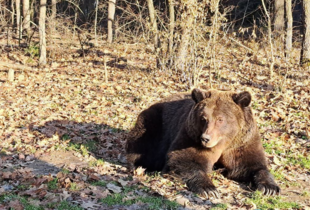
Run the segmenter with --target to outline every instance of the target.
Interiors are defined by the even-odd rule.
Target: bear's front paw
[[[199,180],[201,181],[195,180],[189,180],[187,181],[187,185],[189,189],[189,190],[200,195],[201,196],[208,198],[218,198],[220,197],[219,193],[216,188],[210,180],[203,180],[205,181]]]
[[[268,196],[271,195],[276,195],[280,194],[280,188],[275,182],[273,177],[268,170],[261,170],[259,171],[258,171],[254,178],[255,182],[256,185],[258,190],[263,192],[263,194]]]
[[[280,187],[274,183],[270,184],[271,183],[261,183],[263,184],[258,184],[257,189],[263,193],[263,194],[268,196],[273,195],[279,195],[281,191]]]

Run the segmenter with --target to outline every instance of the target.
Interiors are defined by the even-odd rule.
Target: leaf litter
[[[171,94],[190,90],[187,80],[182,80],[181,72],[155,70],[155,57],[144,50],[144,45],[127,45],[115,44],[115,49],[105,49],[112,53],[107,66],[109,81],[105,83],[105,73],[101,64],[102,58],[98,53],[90,52],[85,58],[72,56],[75,52],[69,50],[55,58],[52,64],[32,72],[18,72],[14,82],[8,82],[4,71],[0,71],[0,208],[24,209],[26,204],[47,209],[55,209],[63,200],[83,209],[144,209],[153,208],[151,203],[146,202],[147,198],[161,198],[165,208],[194,209],[207,209],[224,204],[231,209],[249,209],[258,208],[256,204],[246,199],[251,195],[251,186],[224,178],[219,171],[215,171],[211,176],[222,196],[220,199],[207,199],[199,197],[188,191],[183,183],[171,176],[158,173],[145,174],[145,169],[141,168],[131,171],[127,168],[124,147],[127,132],[132,128],[138,114],[153,103]],[[253,97],[252,107],[261,132],[267,159],[277,181],[281,186],[284,199],[296,203],[305,209],[310,207],[310,189],[308,184],[310,180],[309,134],[310,130],[310,88],[309,70],[300,71],[298,66],[276,69],[276,78],[270,81],[267,65],[256,64],[252,59],[241,65],[237,58],[241,61],[246,54],[242,49],[231,52],[235,58],[227,59],[227,54],[219,54],[226,62],[221,63],[220,78],[213,81],[213,88],[227,88],[240,91],[245,90],[250,91]],[[209,77],[207,73],[201,75],[199,87],[208,88]],[[113,59],[113,56],[119,56],[119,52],[123,52],[121,56],[129,58],[127,63],[120,65],[121,59]],[[179,206],[171,207],[165,200],[177,202]],[[1,60],[11,62],[9,56],[2,54]],[[17,53],[9,52],[15,55],[16,60],[24,58]],[[263,54],[258,54],[256,59],[264,58]],[[123,50],[131,47],[131,51]],[[112,203],[119,198],[118,203]]]

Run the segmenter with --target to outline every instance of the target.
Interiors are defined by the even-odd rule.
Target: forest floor
[[[1,40],[0,69],[0,209],[181,209],[310,209],[310,70],[299,68],[297,56],[288,62],[277,56],[273,78],[269,76],[269,64],[264,47],[257,47],[256,53],[250,55],[245,49],[236,44],[219,44],[216,62],[220,64],[218,72],[212,71],[212,88],[224,88],[239,91],[248,90],[253,98],[251,105],[257,120],[270,169],[282,190],[281,196],[265,197],[254,191],[248,183],[239,183],[226,179],[217,170],[210,175],[222,196],[218,199],[206,199],[189,192],[183,183],[169,176],[158,173],[145,174],[142,168],[132,172],[127,169],[124,148],[126,135],[133,126],[138,114],[153,103],[173,93],[190,91],[189,81],[184,72],[166,70],[162,71],[155,68],[155,58],[151,52],[151,47],[143,44],[131,44],[119,43],[111,45],[103,42],[100,47],[90,48],[84,56],[80,56],[80,48],[78,44],[64,45],[50,51],[48,66],[37,69],[36,47],[20,49],[15,46],[7,46],[5,40]],[[209,66],[205,66],[196,86],[205,89],[210,88]],[[15,75],[13,82],[8,80],[6,64],[14,65]],[[243,43],[252,49],[259,44]],[[108,61],[105,73],[104,60]],[[27,66],[29,70],[23,70],[22,66]]]

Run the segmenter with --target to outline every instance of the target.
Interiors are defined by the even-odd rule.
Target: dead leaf
[[[146,169],[145,169],[140,166],[141,167],[139,167],[134,171],[134,175],[140,177],[138,176],[143,176],[146,174],[144,174]]]
[[[10,179],[12,175],[12,172],[2,172],[2,178],[5,179]]]
[[[93,194],[95,195],[95,198],[100,199],[106,198],[110,193],[108,190],[103,191],[101,190],[93,190]]]
[[[115,193],[121,193],[122,192],[122,188],[115,185],[111,183],[110,183],[108,184],[107,184],[106,188],[107,186],[107,188]]]
[[[273,163],[274,163],[279,166],[282,165],[282,164],[278,157],[277,156],[273,156]]]
[[[10,201],[8,205],[9,207],[15,210],[23,210],[24,208],[20,201],[18,200],[12,200],[14,201]]]
[[[90,201],[82,201],[82,204],[80,204],[82,208],[87,209],[96,209],[100,207],[100,205],[99,205],[94,201],[88,200]]]
[[[94,174],[90,174],[88,178],[91,180],[95,180],[96,181],[100,180],[100,177]]]
[[[22,160],[26,159],[25,158],[25,155],[21,153],[19,155],[19,159]]]
[[[125,185],[126,187],[129,181],[125,181],[121,179],[118,179],[118,182],[124,187]]]

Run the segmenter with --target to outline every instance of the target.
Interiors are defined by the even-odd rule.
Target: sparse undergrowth
[[[211,71],[216,80],[212,81],[213,88],[227,88],[239,91],[247,90],[253,95],[252,108],[258,123],[267,158],[272,172],[282,189],[282,195],[275,197],[264,197],[259,192],[251,193],[247,183],[238,184],[225,178],[216,171],[210,175],[221,194],[221,199],[206,199],[190,193],[184,184],[173,178],[159,173],[145,174],[143,168],[132,172],[126,166],[124,148],[126,133],[134,125],[137,115],[148,106],[166,96],[176,92],[189,91],[189,86],[185,76],[171,70],[163,71],[155,69],[155,58],[146,49],[146,45],[116,45],[96,48],[84,57],[78,57],[75,50],[66,49],[66,53],[62,52],[55,53],[55,59],[51,64],[40,70],[31,72],[17,72],[14,82],[8,82],[6,72],[0,71],[0,208],[23,209],[98,209],[102,208],[179,209],[185,207],[198,210],[207,208],[216,209],[299,209],[309,207],[309,196],[310,190],[308,185],[310,164],[309,118],[310,82],[308,71],[299,72],[294,64],[284,69],[279,62],[273,81],[268,79],[268,68],[264,54],[259,52],[245,63],[240,64],[248,54],[243,48],[218,46],[222,50],[218,56],[223,61],[219,72]],[[201,76],[198,86],[202,88],[209,88],[209,66]],[[106,82],[102,56],[97,55],[104,49],[108,60],[107,66],[108,82]],[[33,46],[28,49],[29,58],[36,59],[37,48]],[[27,59],[17,50],[13,53],[15,59],[21,59],[20,63]],[[11,57],[4,53],[0,55],[3,62],[11,62]],[[53,159],[49,158],[54,154],[59,155]],[[41,171],[35,171],[40,165]]]
[[[70,203],[66,201],[63,201],[59,203],[50,203],[45,206],[47,207],[40,206],[38,205],[39,201],[29,198],[30,197],[19,196],[15,194],[4,194],[0,196],[0,204],[9,204],[7,205],[11,207],[11,209],[15,209],[34,210],[43,210],[47,208],[61,210],[80,210],[84,209],[76,205]]]
[[[300,209],[301,207],[300,205],[295,202],[285,202],[281,196],[269,197],[267,197],[263,196],[261,192],[257,191],[253,193],[252,192],[249,198],[247,199],[246,203],[250,205],[253,205],[254,209]]]
[[[118,205],[128,205],[126,206],[132,205],[138,203],[143,203],[147,205],[148,206],[143,208],[158,210],[161,209],[175,209],[180,205],[176,203],[168,200],[166,200],[160,197],[148,196],[133,196],[131,197],[124,194],[114,194],[102,199],[101,198],[101,202],[109,206]]]

